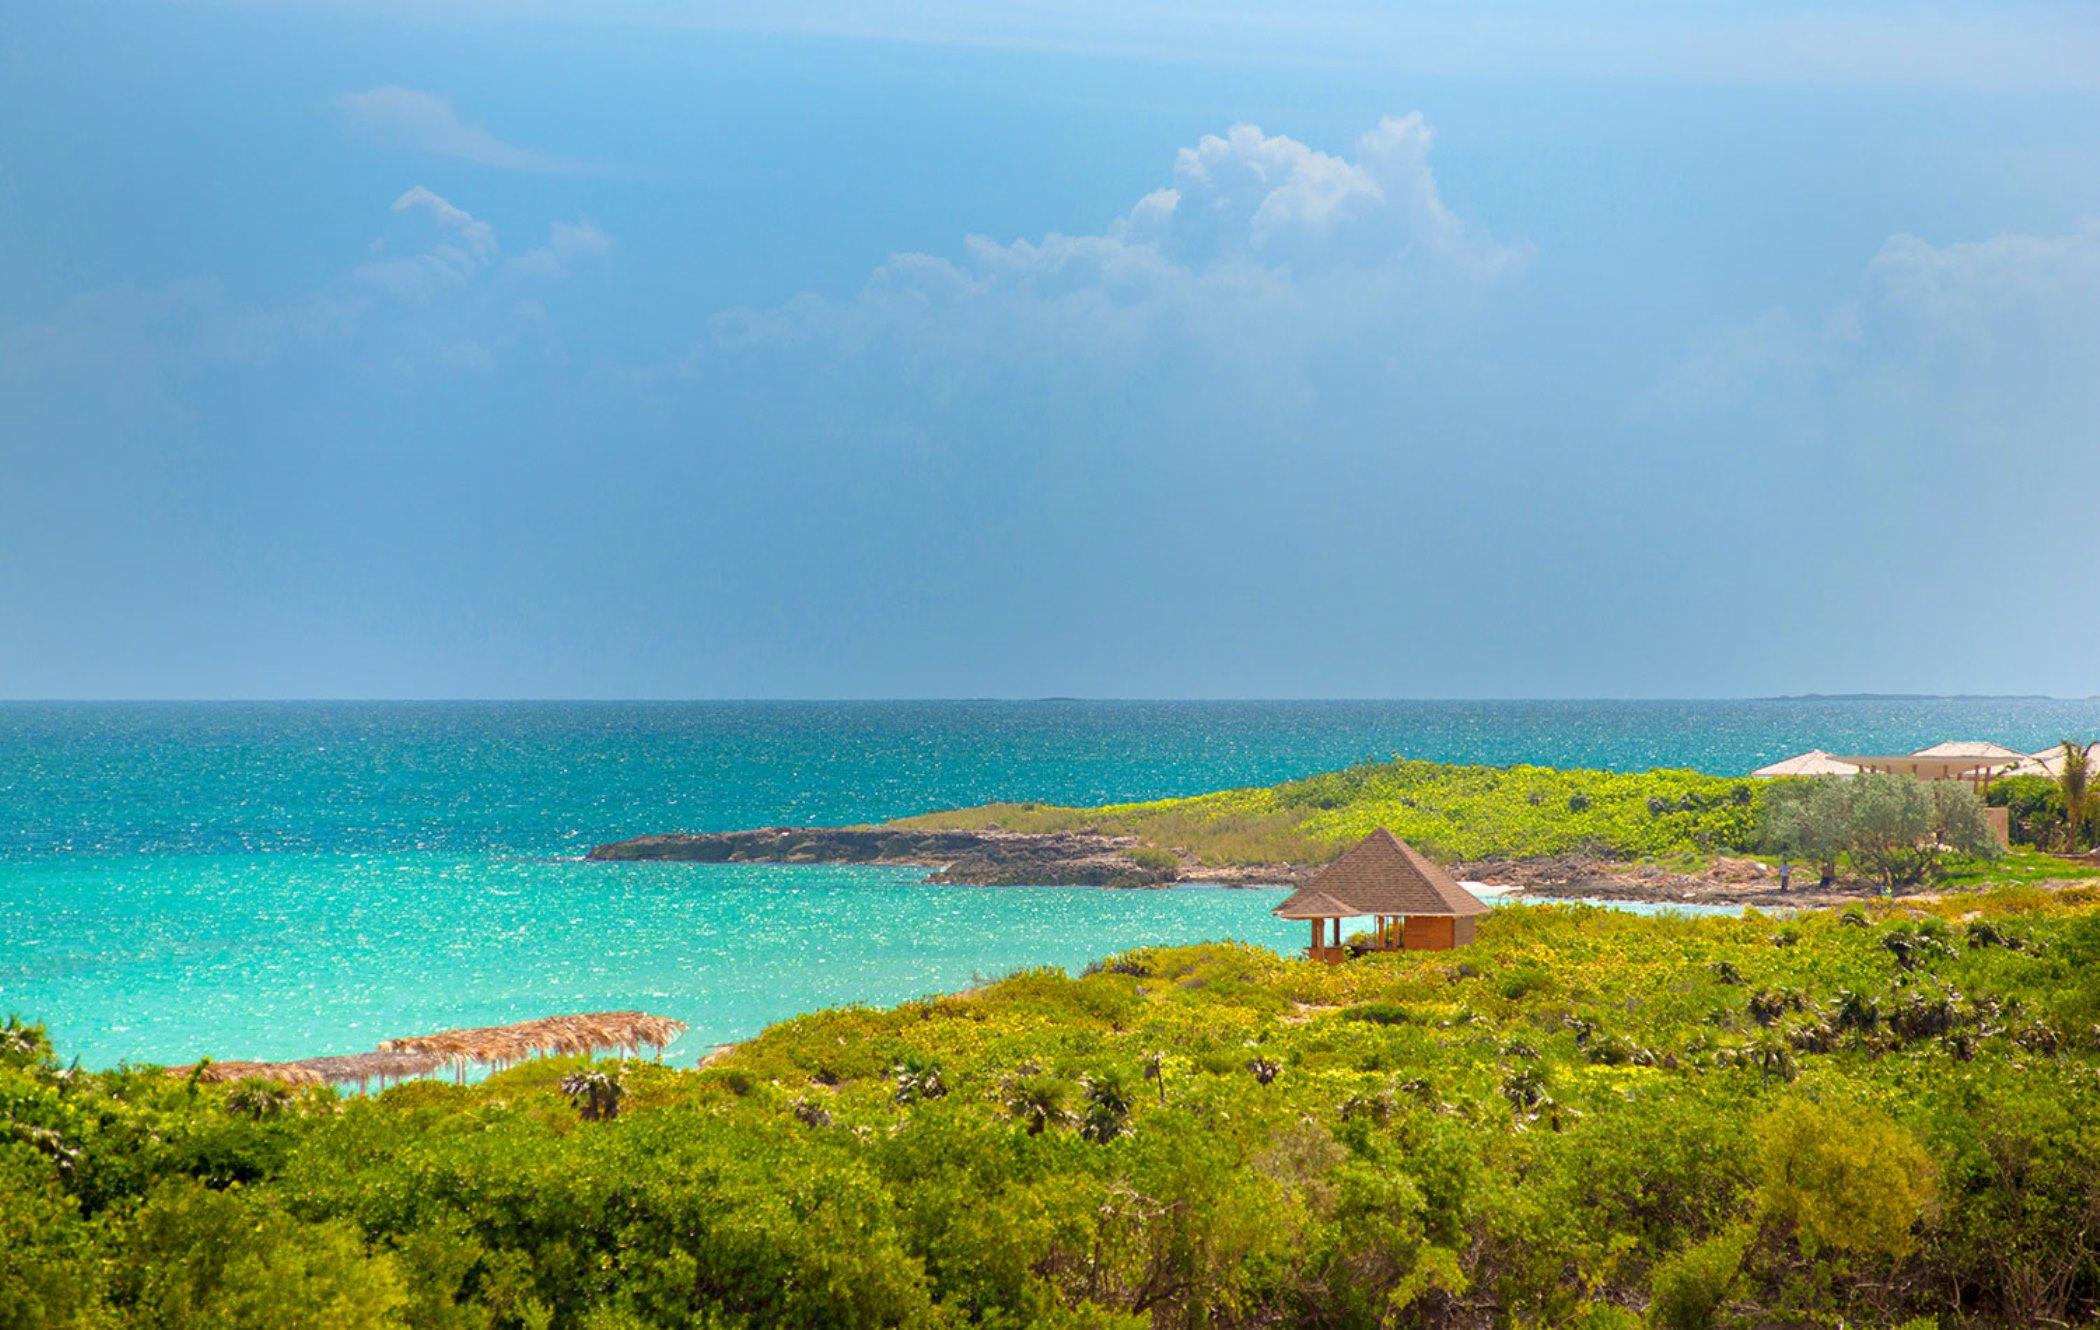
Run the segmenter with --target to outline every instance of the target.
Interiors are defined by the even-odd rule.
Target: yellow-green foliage
[[[560,1088],[575,1062],[531,1063],[472,1086],[414,1082],[369,1098],[198,1085],[148,1070],[69,1074],[33,1027],[0,1028],[0,1325],[661,1326],[707,1325],[1184,1327],[1478,1325],[1954,1324],[2089,1323],[2100,1295],[2090,1221],[2100,1200],[2100,896],[2019,889],[1928,908],[1882,905],[1792,919],[1640,917],[1580,906],[1498,908],[1470,948],[1322,966],[1230,945],[1133,951],[1076,978],[1026,971],[964,995],[813,1013],[768,1029],[705,1071],[600,1063],[626,1090],[611,1120],[586,1121]]]
[[[1760,1153],[1760,1200],[1764,1213],[1788,1226],[1809,1256],[1826,1247],[1900,1257],[1912,1249],[1916,1229],[1933,1201],[1933,1173],[1930,1158],[1909,1131],[1869,1105],[1835,1105],[1790,1098],[1778,1104],[1757,1126]]]
[[[1673,769],[1628,773],[1529,766],[1489,767],[1399,760],[1357,766],[1275,786],[1088,809],[1032,804],[1001,804],[905,819],[902,825],[928,827],[1000,827],[1020,831],[1098,830],[1137,837],[1147,846],[1187,852],[1211,865],[1321,862],[1380,826],[1436,857],[1447,860],[1590,853],[1619,858],[1660,858],[1748,850],[1756,844],[1758,783]]]

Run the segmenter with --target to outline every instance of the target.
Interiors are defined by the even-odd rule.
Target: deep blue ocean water
[[[792,1013],[843,1002],[889,1003],[1030,965],[1070,966],[1133,945],[1230,937],[1291,949],[1300,931],[1267,915],[1274,891],[927,887],[916,872],[834,867],[584,864],[589,845],[642,832],[864,821],[1002,798],[1090,804],[1276,781],[1376,756],[1638,768],[1669,764],[1735,774],[1802,749],[1904,752],[1947,738],[1987,738],[2026,750],[2100,731],[2100,703],[2012,699],[1907,701],[1139,703],[1049,702],[611,704],[0,704],[0,1008],[48,1022],[63,1051],[91,1064],[356,1052],[387,1036],[577,1010],[641,1007],[690,1022],[677,1062]]]

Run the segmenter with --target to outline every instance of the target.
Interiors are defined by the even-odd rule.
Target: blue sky
[[[21,5],[0,45],[0,696],[1716,696],[1808,691],[2100,691],[2100,13],[2091,6],[1435,5],[1421,7],[1029,3],[977,16],[959,6],[457,3]]]

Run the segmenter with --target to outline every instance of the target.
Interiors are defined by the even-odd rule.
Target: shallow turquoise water
[[[39,1013],[62,1048],[97,1066],[124,1058],[185,1061],[199,1052],[270,1059],[369,1048],[386,1037],[563,1012],[637,1007],[687,1020],[692,1029],[673,1051],[681,1062],[793,1012],[852,1002],[889,1004],[1037,964],[1078,967],[1102,953],[1136,946],[1234,937],[1280,947],[1298,945],[1301,928],[1268,915],[1280,891],[1179,888],[1169,891],[931,886],[920,871],[844,866],[603,864],[393,853],[369,855],[187,856],[144,874],[128,862],[50,863],[8,875],[0,905],[12,916],[65,900],[45,926],[15,932],[2,1002]]]
[[[1286,779],[1374,754],[1639,768],[1667,763],[1735,773],[1804,747],[1902,752],[1941,738],[1990,738],[2033,749],[2066,733],[2100,732],[2100,702],[1142,703],[0,705],[0,1008],[48,1022],[65,1053],[89,1062],[295,1056],[363,1049],[389,1035],[586,1009],[641,1007],[690,1021],[678,1061],[792,1013],[841,1002],[887,1003],[1030,965],[1077,965],[1128,946],[1230,937],[1292,949],[1303,928],[1268,916],[1275,891],[924,887],[915,872],[828,867],[587,864],[575,858],[592,843],[646,831],[859,821],[1004,797],[1092,803]]]

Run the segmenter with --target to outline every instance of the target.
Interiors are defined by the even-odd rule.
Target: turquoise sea
[[[914,871],[830,867],[585,864],[589,845],[642,832],[861,821],[1008,797],[1084,804],[1276,781],[1371,756],[1636,768],[1671,764],[1735,774],[1798,750],[1906,751],[1946,738],[1988,738],[2024,749],[2100,731],[2100,701],[1988,700],[1915,701],[1128,703],[1123,702],[0,704],[0,1008],[47,1022],[62,1050],[93,1066],[211,1056],[276,1058],[361,1050],[388,1036],[578,1010],[638,1007],[679,1017],[693,1028],[672,1054],[681,1063],[796,1011],[845,1002],[889,1003],[1031,965],[1069,966],[1130,946],[1231,937],[1291,949],[1301,930],[1268,916],[1276,891],[926,887]]]

